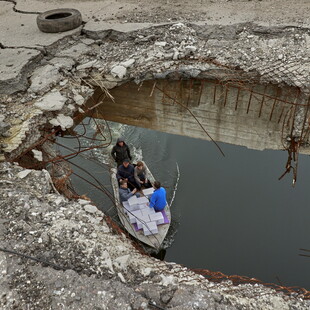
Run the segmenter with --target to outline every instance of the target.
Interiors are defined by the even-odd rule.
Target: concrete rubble
[[[64,131],[74,126],[75,112],[83,114],[86,109],[84,104],[99,86],[105,91],[129,81],[139,82],[159,78],[204,78],[257,80],[261,83],[283,84],[300,88],[303,95],[308,95],[310,88],[310,51],[309,8],[300,0],[294,6],[294,14],[288,15],[289,1],[283,0],[284,6],[276,6],[273,16],[267,3],[258,1],[207,1],[208,5],[202,7],[199,1],[188,4],[178,0],[173,7],[167,0],[138,6],[132,1],[103,2],[106,6],[96,1],[80,1],[71,5],[81,10],[85,24],[72,31],[56,34],[43,34],[36,28],[34,11],[41,11],[70,5],[50,2],[19,0],[15,2],[1,0],[0,25],[5,31],[0,31],[0,162],[19,160],[30,150],[37,161],[42,161],[42,152],[36,147],[46,132],[58,126]],[[234,286],[229,281],[218,284],[212,283],[182,266],[166,263],[141,254],[125,236],[116,235],[107,225],[103,214],[86,200],[69,200],[54,192],[47,171],[24,170],[16,165],[2,163],[0,183],[0,247],[38,258],[64,268],[60,270],[19,256],[0,251],[0,309],[152,309],[150,302],[168,309],[263,309],[310,309],[310,303],[294,296],[286,296],[260,285],[244,285]],[[261,19],[253,15],[256,8]]]

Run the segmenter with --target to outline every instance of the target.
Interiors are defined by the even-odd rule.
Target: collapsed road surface
[[[58,193],[44,164],[55,156],[52,146],[47,138],[57,128],[64,131],[73,127],[77,116],[89,111],[85,104],[98,86],[105,92],[129,81],[141,82],[154,79],[206,78],[242,80],[281,85],[298,88],[304,99],[309,95],[309,7],[306,1],[251,1],[199,1],[195,2],[177,1],[172,4],[165,0],[150,4],[145,1],[119,1],[115,3],[91,1],[63,2],[61,7],[73,6],[82,12],[84,25],[68,32],[49,34],[40,32],[35,23],[36,13],[60,7],[57,2],[26,1],[1,1],[0,22],[1,26],[0,41],[0,116],[1,170],[0,189],[1,193],[0,212],[0,303],[1,309],[155,309],[297,309],[310,309],[310,304],[299,295],[286,295],[260,285],[245,284],[234,286],[231,281],[212,283],[180,265],[162,262],[140,253],[124,235],[117,234],[107,225],[105,216],[86,199],[70,200]],[[40,170],[24,169],[12,162],[28,167],[30,163]]]

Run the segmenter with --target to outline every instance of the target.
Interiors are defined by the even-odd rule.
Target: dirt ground
[[[66,7],[74,7],[81,10],[85,21],[92,19],[108,21],[147,22],[155,23],[177,21],[181,20],[186,21],[202,21],[211,24],[230,24],[244,22],[255,22],[267,25],[282,24],[292,24],[302,26],[310,25],[310,5],[309,0],[201,0],[196,0],[192,1],[188,0],[160,0],[156,1],[144,0],[131,0],[103,1],[94,0],[90,1],[81,0],[67,1],[54,0],[49,2],[38,0],[17,0],[17,9],[27,11],[33,10],[40,11],[57,8]]]
[[[132,12],[129,16],[132,21],[169,21],[184,19],[190,21],[206,21],[210,23],[222,23],[227,24],[251,21],[255,22],[270,23],[301,23],[299,24],[309,23],[310,3],[306,0],[291,1],[285,0],[278,0],[274,1],[270,0],[212,0],[190,1],[167,1],[163,0],[152,2],[146,0],[138,1],[139,6],[136,6],[136,12]],[[132,0],[130,1],[124,1],[124,3],[138,3]]]

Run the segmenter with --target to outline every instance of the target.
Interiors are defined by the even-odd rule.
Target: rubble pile
[[[40,59],[31,56],[20,68],[20,78],[28,83],[26,93],[11,94],[20,90],[19,84],[10,83],[10,88],[6,87],[8,80],[0,80],[2,108],[0,114],[2,131],[6,132],[1,136],[2,154],[6,153],[8,158],[13,158],[19,155],[22,149],[32,144],[34,133],[27,135],[31,127],[50,129],[55,126],[60,126],[63,131],[73,126],[73,114],[78,112],[83,114],[87,108],[83,105],[94,92],[95,87],[100,87],[105,91],[132,80],[139,83],[145,80],[156,79],[206,78],[211,79],[243,81],[254,81],[260,83],[286,84],[288,86],[300,88],[304,95],[309,94],[309,66],[305,65],[310,59],[309,49],[310,33],[307,29],[292,27],[264,27],[250,23],[216,27],[211,25],[188,23],[174,23],[152,26],[148,24],[138,26],[130,24],[109,24],[100,22],[94,26],[88,23],[83,28],[82,33],[60,39],[45,52]],[[4,122],[11,128],[10,132],[4,127]],[[18,104],[23,104],[23,109],[18,108]],[[37,139],[41,136],[37,134]]]

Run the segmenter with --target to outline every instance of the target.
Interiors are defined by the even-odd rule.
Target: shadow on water
[[[163,249],[161,250],[157,253],[155,253],[151,254],[152,257],[162,260],[164,260],[166,255],[166,251],[167,250]]]

